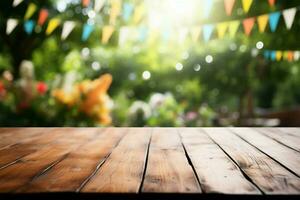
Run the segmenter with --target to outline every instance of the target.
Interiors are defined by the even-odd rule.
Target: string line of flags
[[[290,50],[264,50],[263,52],[263,56],[266,60],[275,61],[289,61],[287,62],[299,61],[300,59],[300,51]]]
[[[181,40],[185,40],[188,35],[190,35],[193,41],[198,41],[201,33],[205,42],[209,41],[215,32],[220,40],[227,34],[232,38],[235,36],[241,25],[242,25],[244,32],[247,36],[250,36],[254,27],[256,22],[257,22],[259,32],[261,33],[265,32],[268,24],[271,32],[276,32],[281,16],[283,17],[287,29],[290,30],[292,28],[296,14],[300,7],[294,7],[283,10],[238,20],[227,21],[209,24],[205,24],[191,27],[183,27],[179,30],[177,30],[178,36]],[[24,30],[28,35],[32,34],[36,26],[44,26],[48,19],[48,23],[45,32],[46,35],[51,35],[58,27],[62,26],[61,39],[64,40],[70,35],[78,23],[74,21],[63,21],[58,18],[53,18],[49,19],[49,13],[47,9],[43,8],[39,10],[38,20],[30,19],[38,9],[36,4],[32,3],[29,3],[24,16],[24,21],[19,19],[9,18],[7,21],[6,33],[10,35],[18,25],[23,22]],[[136,22],[140,21],[143,15],[144,10],[144,6],[137,6],[134,13],[134,5],[127,2],[123,4],[123,11],[121,0],[111,0],[110,24],[102,26],[102,43],[108,43],[115,30],[115,21],[117,17],[122,14],[123,19],[128,21],[133,16]],[[138,35],[138,40],[145,40],[150,31],[146,26],[141,25],[137,27],[125,26],[120,28],[119,40],[125,41],[129,35]],[[86,23],[83,24],[81,40],[86,41],[95,29],[95,24]],[[236,0],[224,0],[224,5],[227,15],[231,15]],[[94,0],[94,9],[97,13],[101,10],[106,2],[106,0]],[[247,13],[251,7],[253,0],[242,0],[242,5],[245,12]],[[170,30],[161,30],[163,38],[168,38]],[[82,0],[82,6],[86,7],[92,4],[90,0]],[[22,0],[13,0],[13,7],[17,6],[24,1]],[[209,2],[207,7],[211,9],[214,0],[207,0],[204,2]],[[268,0],[270,5],[274,6],[276,0]]]

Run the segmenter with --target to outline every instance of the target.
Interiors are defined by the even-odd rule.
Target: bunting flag
[[[107,44],[112,35],[114,31],[114,27],[110,25],[106,26],[103,27],[102,38],[102,42],[103,44]]]
[[[8,35],[15,29],[18,24],[18,20],[16,19],[8,19],[7,22],[6,30],[6,34]]]
[[[125,44],[128,39],[129,36],[131,31],[129,27],[123,26],[125,27],[121,27],[120,29],[119,38],[119,45],[121,46]]]
[[[233,38],[234,38],[240,25],[240,21],[237,20],[229,22],[229,27],[228,25],[229,33],[230,37]]]
[[[224,23],[219,23],[216,28],[217,28],[217,30],[218,38],[221,39],[224,37],[226,32],[228,28],[228,23],[226,22],[222,22]]]
[[[75,27],[75,22],[71,21],[67,21],[65,22],[64,22],[62,30],[61,39],[64,40],[67,38]]]
[[[82,0],[82,6],[84,7],[88,7],[90,3],[90,0]]]
[[[294,53],[292,51],[288,51],[287,54],[287,60],[290,62],[292,62],[294,58]]]
[[[245,13],[248,13],[250,9],[253,2],[253,0],[242,0],[242,6]]]
[[[276,31],[280,17],[281,13],[279,12],[273,12],[275,13],[271,13],[269,16],[269,23],[271,31],[274,32]]]
[[[270,6],[274,6],[276,2],[276,0],[268,0],[268,1],[270,5]]]
[[[148,34],[148,30],[146,26],[140,26],[138,29],[138,39],[140,42],[144,42],[146,39]]]
[[[121,0],[111,0],[111,4],[110,19],[110,24],[114,25],[117,17],[120,14],[121,10]]]
[[[48,24],[48,26],[46,30],[46,35],[50,35],[59,25],[60,23],[60,19],[56,18],[54,18],[50,20]]]
[[[295,53],[294,51],[294,61],[299,61],[300,57],[300,51],[296,51]]]
[[[276,61],[280,61],[282,59],[282,55],[283,55],[282,51],[276,51]]]
[[[205,25],[201,28],[203,28],[203,37],[205,42],[209,41],[213,32],[214,28],[214,25],[210,24],[206,25]]]
[[[41,9],[39,14],[38,23],[36,23],[40,26],[42,26],[46,21],[48,17],[48,13],[49,14],[47,9]]]
[[[243,20],[243,24],[244,30],[246,35],[248,36],[250,35],[255,23],[255,18],[253,17],[251,18],[250,18]]]
[[[210,14],[213,6],[213,0],[204,0],[203,5],[203,7],[204,11],[203,9],[204,16],[205,18],[209,17]]]
[[[224,0],[225,10],[227,15],[230,16],[231,16],[232,12],[235,2],[235,0]]]
[[[276,61],[276,51],[271,51],[270,54],[270,58],[272,61]]]
[[[82,38],[81,37],[82,41],[86,41],[89,37],[91,33],[92,33],[94,29],[94,25],[93,25],[86,23],[86,25],[85,23],[83,27]]]
[[[35,12],[37,10],[37,6],[33,3],[30,3],[28,6],[27,10],[25,14],[24,19],[27,20],[32,17],[32,16]]]
[[[201,32],[201,28],[202,27],[199,26],[191,28],[190,33],[191,33],[191,37],[193,42],[197,42],[199,38]]]
[[[136,24],[138,24],[141,20],[143,17],[145,12],[145,8],[143,4],[140,4],[140,5],[136,7],[133,18],[133,22]]]
[[[12,5],[14,6],[12,7],[15,7],[22,3],[24,1],[22,0],[14,0]]]
[[[30,35],[31,35],[35,26],[35,21],[31,20],[26,20],[28,21],[25,21],[24,25],[24,29],[27,34]]]
[[[134,5],[130,3],[124,3],[123,8],[123,19],[126,21],[128,21],[132,15],[134,9]]]
[[[182,44],[186,41],[187,36],[189,32],[187,28],[182,28],[181,30],[180,28],[178,35],[179,33],[178,41],[181,45]]]
[[[266,27],[267,24],[269,19],[269,15],[265,14],[265,15],[258,16],[257,19],[258,24],[259,32],[263,33],[265,31]]]
[[[94,3],[94,9],[97,13],[98,12],[102,9],[104,5],[106,0],[95,0]]]
[[[297,8],[292,8],[285,10],[282,12],[283,16],[287,29],[291,29],[292,26],[294,21],[297,10]]]

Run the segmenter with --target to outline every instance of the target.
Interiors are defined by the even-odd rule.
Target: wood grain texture
[[[231,132],[227,129],[217,128],[212,128],[210,129],[204,129],[207,134],[228,154],[239,166],[243,171],[264,193],[269,194],[300,194],[300,179],[296,176],[284,168],[279,164],[275,161],[258,150]]]
[[[152,138],[149,151],[148,163],[143,186],[142,191],[143,192],[186,193],[197,193],[201,192],[199,184],[191,166],[189,164],[182,146],[181,141],[176,129],[172,128],[166,129],[159,128],[155,128],[152,134]]]
[[[261,194],[261,192],[250,182],[244,177],[242,173],[239,169],[234,163],[213,141],[205,134],[200,129],[196,128],[190,128],[186,129],[181,129],[180,132],[182,139],[184,145],[195,169],[201,183],[202,188],[205,193],[214,193],[237,194]]]
[[[241,137],[248,142],[262,151],[288,168],[299,176],[300,176],[300,153],[285,146],[262,134],[258,132],[254,129],[246,128],[237,128],[235,129],[231,129],[234,133]]]
[[[18,162],[10,166],[0,170],[0,192],[10,192],[14,191],[32,180],[49,169],[53,165],[60,161],[71,151],[79,146],[84,142],[96,136],[96,130],[80,129],[70,129],[72,133],[72,138],[67,134],[60,140],[59,138],[53,145],[49,145],[29,155],[24,157]],[[63,135],[64,131],[61,132]]]
[[[145,166],[147,151],[150,139],[151,129],[143,128],[132,128],[122,140],[99,170],[83,188],[81,191],[84,192],[103,192],[107,193],[111,192],[122,193],[138,193],[142,180]]]

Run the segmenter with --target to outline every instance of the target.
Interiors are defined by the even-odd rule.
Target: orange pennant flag
[[[229,16],[233,13],[232,12],[235,2],[235,0],[224,0],[225,10],[227,15]]]
[[[268,14],[264,14],[266,15],[262,15],[258,17],[257,18],[258,25],[259,31],[259,32],[263,33],[265,31],[267,23],[268,23],[269,18]]]
[[[38,25],[42,26],[45,22],[48,16],[48,10],[46,9],[41,9],[39,15],[38,21]]]
[[[243,19],[243,24],[244,30],[246,35],[248,36],[250,35],[255,23],[255,19],[253,16],[252,18],[248,18],[244,20]]]
[[[90,3],[90,0],[82,0],[82,5],[83,7],[87,7]]]
[[[272,6],[274,6],[276,2],[276,0],[268,0],[269,4]]]
[[[292,62],[294,58],[294,53],[292,51],[288,51],[287,56],[287,60],[290,62]]]

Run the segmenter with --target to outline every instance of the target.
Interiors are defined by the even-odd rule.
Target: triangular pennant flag
[[[240,23],[240,21],[238,20],[234,21],[229,22],[229,28],[228,26],[229,31],[229,34],[231,38],[234,38],[239,27]]]
[[[253,16],[252,18],[248,18],[244,20],[243,19],[243,24],[244,30],[246,35],[248,36],[250,35],[255,23],[255,19]]]
[[[114,31],[114,27],[112,26],[105,26],[103,27],[102,38],[102,42],[103,44],[107,44],[112,35]]]
[[[290,63],[291,62],[294,60],[294,55],[293,51],[288,51],[287,55],[287,59]]]
[[[110,24],[115,24],[115,21],[118,15],[120,14],[121,10],[121,0],[111,0],[111,4],[110,19]]]
[[[189,31],[188,30],[187,28],[181,28],[179,31],[178,40],[179,44],[180,42],[181,44],[185,42]]]
[[[276,60],[279,61],[281,60],[283,54],[282,51],[277,51],[276,54]]]
[[[6,34],[8,35],[15,29],[18,24],[18,20],[16,19],[8,19],[7,22],[6,30]]]
[[[204,11],[203,9],[204,16],[205,18],[209,17],[210,14],[213,6],[213,0],[204,0],[203,5],[203,7]]]
[[[229,16],[233,13],[232,12],[235,2],[235,0],[224,0],[225,10],[227,15]]]
[[[270,55],[270,51],[266,50],[265,52],[264,50],[264,57],[265,59],[269,59]]]
[[[201,27],[199,26],[195,27],[192,27],[190,31],[192,40],[194,42],[198,41],[201,31]]]
[[[35,21],[31,20],[26,20],[28,21],[25,21],[24,25],[24,29],[25,31],[28,35],[32,34],[33,30],[35,26]]]
[[[221,39],[223,38],[227,30],[228,26],[228,22],[224,22],[217,24],[217,25],[216,29],[217,27],[218,38]]]
[[[143,4],[139,4],[141,5],[137,6],[134,12],[133,21],[135,24],[139,23],[144,15],[145,11],[145,8]]]
[[[139,31],[138,36],[139,34],[138,39],[141,43],[142,42],[146,40],[148,33],[148,28],[145,26],[140,26],[138,31],[138,33]]]
[[[82,0],[82,6],[84,7],[88,7],[90,3],[90,0]]]
[[[272,6],[274,6],[276,2],[276,0],[268,0],[269,4]]]
[[[71,21],[67,21],[65,22],[64,23],[62,31],[61,38],[63,40],[65,40],[67,38],[74,28],[75,26],[75,22]]]
[[[288,60],[288,51],[284,51],[283,54],[283,58],[284,60]]]
[[[30,3],[28,6],[27,10],[24,17],[25,20],[29,19],[35,12],[37,9],[37,7],[34,3]]]
[[[275,13],[271,13],[269,16],[269,23],[271,31],[274,32],[276,31],[277,27],[280,17],[281,13],[279,12],[273,12]]]
[[[39,15],[38,21],[38,25],[42,26],[46,21],[46,20],[48,16],[48,10],[46,9],[41,9]]]
[[[86,41],[89,37],[91,33],[92,33],[94,29],[94,25],[90,24],[84,24],[82,35],[82,41]]]
[[[48,26],[46,30],[46,35],[50,35],[59,25],[61,21],[59,20],[61,19],[55,18],[54,18],[50,20],[48,24]]]
[[[129,3],[124,3],[123,8],[123,19],[126,21],[128,21],[130,18],[133,12],[134,8],[133,4]]]
[[[294,21],[297,10],[297,8],[289,8],[291,9],[287,9],[282,12],[283,14],[283,16],[287,29],[291,29],[292,26]]]
[[[120,28],[119,39],[119,45],[121,46],[123,45],[127,42],[128,38],[129,34],[130,36],[130,28],[125,26],[124,26]]]
[[[257,17],[258,27],[260,32],[263,33],[265,31],[267,23],[268,23],[269,17],[267,14],[266,15],[262,15]]]
[[[294,54],[294,61],[298,61],[300,58],[300,51],[295,51]]]
[[[19,5],[19,4],[23,2],[23,0],[14,0],[13,3],[13,7],[15,7]]]
[[[253,2],[253,0],[242,0],[242,6],[245,13],[248,13],[250,9]]]
[[[94,5],[94,9],[97,13],[98,12],[102,9],[104,5],[106,0],[95,0]]]
[[[270,55],[270,59],[273,61],[277,60],[276,59],[276,51],[271,51]]]
[[[203,31],[203,37],[205,42],[209,41],[213,32],[214,28],[214,25],[210,24],[206,25],[205,25],[202,27]]]

